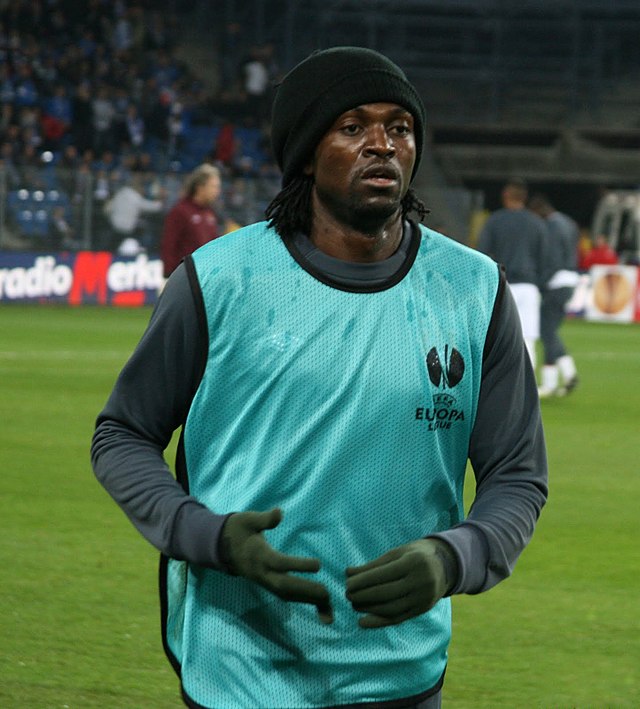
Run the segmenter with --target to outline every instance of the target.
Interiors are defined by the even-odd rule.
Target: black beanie
[[[283,79],[276,92],[272,113],[271,138],[274,155],[283,174],[282,183],[285,187],[305,166],[325,133],[342,113],[363,104],[381,102],[396,103],[409,111],[414,118],[416,150],[416,159],[412,177],[417,171],[424,141],[425,111],[421,98],[399,67],[386,57],[370,49],[355,47],[335,47],[313,53],[290,71]]]

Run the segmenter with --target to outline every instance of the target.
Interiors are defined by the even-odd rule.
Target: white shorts
[[[509,284],[510,289],[514,298],[520,318],[524,340],[538,340],[540,336],[540,292],[536,285],[525,283],[519,283],[517,284]]]

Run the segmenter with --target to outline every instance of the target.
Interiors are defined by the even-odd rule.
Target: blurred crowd
[[[179,120],[186,120],[188,107],[200,101],[202,88],[184,66],[175,60],[168,26],[171,21],[168,2],[143,3],[105,2],[101,0],[89,0],[85,3],[42,0],[10,0],[2,3],[0,13],[0,85],[2,157],[18,170],[39,165],[45,152],[52,161],[64,152],[66,162],[82,161],[96,167],[111,166],[117,156],[135,168],[140,160],[148,160],[148,138],[155,137],[165,141],[180,134]]]
[[[277,173],[269,156],[268,123],[269,92],[277,71],[272,45],[246,46],[240,26],[232,22],[221,31],[212,69],[219,77],[214,89],[198,78],[189,64],[177,58],[175,39],[181,21],[188,21],[189,2],[137,0],[0,0],[0,165],[7,192],[25,190],[68,196],[70,204],[84,202],[87,188],[97,204],[108,202],[122,185],[131,183],[134,176],[150,175],[140,186],[147,196],[170,202],[178,198],[180,177],[204,160],[217,164],[229,182],[229,191],[243,192],[237,177],[274,177]],[[229,194],[230,201],[241,199],[242,194]],[[74,213],[67,211],[67,219],[74,221]]]

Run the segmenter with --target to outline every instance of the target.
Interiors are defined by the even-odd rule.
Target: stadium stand
[[[636,188],[635,153],[640,145],[640,49],[640,4],[635,0],[485,0],[393,0],[311,0],[302,4],[292,0],[248,0],[240,5],[229,0],[221,4],[243,28],[243,35],[249,42],[273,42],[283,72],[315,48],[343,43],[368,45],[386,53],[403,67],[420,90],[427,108],[431,150],[417,177],[416,188],[428,195],[433,214],[442,215],[442,227],[462,238],[469,211],[464,204],[476,202],[475,190],[480,190],[497,207],[500,185],[507,175],[519,174],[531,182],[568,195],[563,206],[586,226],[601,190],[610,187]],[[198,26],[209,27],[216,13],[209,6]],[[461,228],[455,214],[463,215]]]
[[[204,160],[216,161],[223,170],[226,206],[237,223],[255,220],[277,186],[277,174],[268,150],[268,111],[270,89],[282,73],[315,48],[342,43],[375,47],[402,65],[423,94],[429,115],[431,151],[418,177],[418,188],[429,187],[432,202],[443,194],[437,213],[465,212],[474,199],[461,190],[517,172],[532,180],[591,180],[592,184],[631,185],[630,150],[640,146],[640,44],[640,5],[634,0],[523,0],[519,2],[456,0],[368,0],[269,0],[221,1],[131,0],[127,2],[16,0],[0,4],[0,202],[0,248],[13,241],[8,235],[26,236],[28,243],[47,229],[55,203],[47,199],[38,206],[15,207],[17,191],[57,193],[85,248],[104,227],[100,209],[114,191],[134,173],[144,173],[148,197],[164,194],[167,203],[177,196],[182,175]],[[262,75],[268,79],[263,95],[259,93]]]
[[[53,210],[63,205],[65,214],[84,233],[83,246],[90,246],[104,225],[100,215],[102,206],[122,183],[131,179],[132,172],[144,173],[147,191],[166,194],[167,201],[177,198],[181,176],[206,159],[211,159],[220,128],[230,117],[216,113],[216,104],[229,108],[227,101],[218,102],[188,64],[177,56],[181,27],[189,27],[195,3],[166,0],[152,3],[141,0],[117,3],[90,0],[81,11],[78,3],[66,0],[51,3],[17,0],[0,4],[0,198],[7,207],[0,211],[0,248],[13,239],[3,239],[11,230],[19,237],[18,244],[42,247],[51,224]],[[269,158],[263,150],[262,126],[252,125],[240,109],[234,115],[239,123],[237,133],[239,153],[233,164],[222,166],[230,178],[252,178],[262,172]],[[237,212],[235,219],[252,217]],[[241,96],[232,105],[239,108]]]

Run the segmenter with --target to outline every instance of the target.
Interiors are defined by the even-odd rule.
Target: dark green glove
[[[455,586],[457,575],[457,561],[449,545],[438,539],[427,538],[419,540],[396,548],[363,566],[347,568],[347,597],[355,611],[368,614],[358,620],[361,628],[378,628],[397,624],[426,612]]]
[[[287,556],[276,551],[267,542],[262,533],[279,525],[283,516],[282,510],[276,508],[266,512],[243,512],[230,515],[222,528],[220,544],[220,551],[222,559],[228,566],[230,573],[248,578],[283,600],[317,605],[320,620],[325,623],[332,623],[333,617],[328,589],[322,584],[310,581],[288,573],[290,572],[317,573],[320,568],[320,561],[316,558]]]

